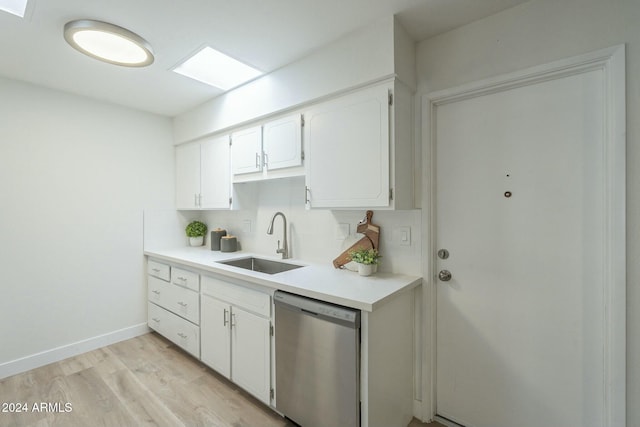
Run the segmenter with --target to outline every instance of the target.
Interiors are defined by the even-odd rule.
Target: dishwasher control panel
[[[342,323],[351,324],[355,327],[359,327],[360,321],[360,312],[359,310],[346,307],[293,294],[282,291],[276,291],[274,296],[275,303],[284,305],[294,310],[299,310],[310,315],[320,316],[338,321]]]

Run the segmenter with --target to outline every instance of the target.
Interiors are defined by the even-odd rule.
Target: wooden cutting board
[[[332,261],[335,268],[342,268],[351,261],[349,253],[357,249],[374,249],[379,250],[380,227],[372,223],[373,211],[366,211],[366,217],[358,223],[357,228],[358,233],[364,234],[364,237],[354,244]]]

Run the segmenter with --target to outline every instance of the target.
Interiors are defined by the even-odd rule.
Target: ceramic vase
[[[374,273],[375,264],[364,264],[358,263],[358,271],[359,275],[364,276],[369,276]]]
[[[202,246],[203,244],[204,238],[203,236],[200,236],[196,237],[189,237],[189,240],[190,246]]]

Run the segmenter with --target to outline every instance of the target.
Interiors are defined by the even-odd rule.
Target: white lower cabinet
[[[202,290],[201,309],[201,361],[231,380],[266,404],[270,404],[271,388],[271,340],[270,295],[212,278],[203,276],[201,283]],[[238,305],[245,295],[249,297],[247,306],[242,307]],[[267,309],[266,316],[263,308]],[[257,309],[257,313],[251,311]]]
[[[148,261],[148,268],[149,274],[147,278],[148,284],[148,326],[196,357],[200,358],[200,298],[199,293],[193,290],[170,282],[171,266],[154,261]],[[191,282],[196,280],[191,276]]]
[[[201,300],[202,310],[201,327],[203,331],[201,342],[201,360],[206,364],[227,378],[231,378],[231,331],[230,327],[231,307],[229,304],[207,295],[203,295]]]
[[[200,328],[196,325],[180,317],[161,307],[149,302],[148,305],[148,325],[162,335],[191,354],[198,358],[200,357]]]

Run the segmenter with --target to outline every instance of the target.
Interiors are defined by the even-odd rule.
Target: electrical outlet
[[[242,227],[243,234],[244,233],[251,233],[252,225],[252,224],[251,220],[243,220]]]

